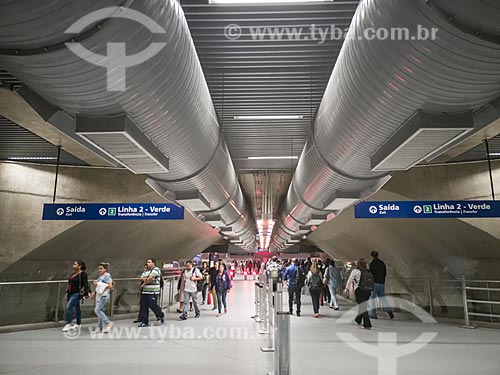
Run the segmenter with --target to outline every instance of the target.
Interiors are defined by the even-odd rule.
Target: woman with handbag
[[[109,263],[100,263],[98,267],[98,271],[99,275],[98,279],[94,283],[95,289],[96,303],[94,311],[98,318],[98,327],[95,331],[95,333],[109,333],[113,324],[104,312],[105,306],[110,297],[110,292],[112,288],[113,284],[111,276],[109,272]]]
[[[88,281],[88,277],[85,271],[87,266],[85,264],[81,259],[73,262],[73,272],[68,281],[67,296],[66,319],[66,324],[61,331],[67,332],[75,328],[81,328],[81,312],[80,305],[81,301],[87,298],[92,293]],[[71,322],[76,316],[76,325]]]

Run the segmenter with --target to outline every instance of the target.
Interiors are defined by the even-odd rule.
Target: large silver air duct
[[[193,213],[211,218],[212,222],[225,227],[229,235],[241,240],[241,244],[255,250],[255,227],[248,210],[227,148],[225,144],[209,92],[182,9],[177,0],[147,1],[121,0],[58,0],[50,1],[0,2],[0,64],[46,100],[72,116],[77,130],[83,124],[82,136],[131,169],[154,171],[147,182],[156,190],[170,199],[186,203]],[[140,64],[126,68],[126,90],[108,90],[108,84],[120,87],[122,77],[113,75],[108,81],[107,69],[94,65],[79,57],[67,47],[66,42],[79,43],[91,53],[108,56],[108,43],[125,43],[127,56],[140,54],[154,43],[166,43],[160,52]],[[115,7],[107,11],[110,17],[96,21],[77,34],[64,33],[68,28],[88,14],[107,7]],[[124,19],[118,16],[127,9],[135,10],[164,29],[164,33],[153,32],[136,20]],[[125,131],[116,136],[98,133],[108,127]],[[136,153],[137,159],[128,165],[128,149]]]
[[[394,169],[407,169],[423,159],[430,160],[455,142],[459,141],[475,130],[475,111],[500,96],[500,5],[494,0],[363,0],[353,19],[349,33],[333,71],[317,113],[312,134],[303,151],[282,212],[277,223],[272,245],[273,249],[282,249],[291,245],[304,233],[360,199],[366,198],[382,187]],[[375,31],[382,28],[386,30],[406,28],[410,31],[410,40],[371,39]],[[432,37],[433,28],[437,29],[434,40],[424,38],[426,34],[416,34],[426,29]]]

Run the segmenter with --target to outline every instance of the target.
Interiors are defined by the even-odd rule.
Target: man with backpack
[[[374,287],[374,281],[373,274],[368,269],[366,261],[363,258],[357,261],[357,267],[352,271],[347,282],[345,291],[347,293],[350,288],[353,288],[355,292],[356,302],[358,305],[358,314],[355,319],[356,323],[359,325],[363,324],[364,329],[370,330],[372,326],[367,308],[367,303],[370,297]]]
[[[300,316],[301,308],[301,292],[304,285],[305,279],[305,274],[299,266],[299,261],[295,257],[292,261],[291,265],[286,268],[284,275],[284,280],[288,282],[289,306],[289,310],[291,315],[293,315],[293,308],[294,296],[296,301],[297,307],[297,316]]]
[[[195,312],[195,318],[200,318],[200,308],[199,310],[197,299],[199,287],[200,287],[198,283],[203,281],[203,277],[199,269],[193,267],[193,262],[189,260],[185,264],[186,268],[181,277],[185,278],[184,279],[184,303],[183,312],[179,319],[186,320],[188,315],[188,310],[189,300],[192,299]]]
[[[140,315],[141,322],[138,327],[145,327],[149,325],[149,309],[151,309],[160,320],[163,325],[164,321],[164,314],[158,304],[159,300],[159,296],[162,288],[163,282],[161,271],[156,265],[156,261],[151,258],[146,261],[146,268],[140,277],[141,285]]]
[[[371,294],[370,305],[370,318],[377,319],[377,311],[376,306],[377,298],[379,298],[382,305],[383,309],[388,315],[390,319],[394,319],[394,314],[390,308],[388,304],[387,300],[385,296],[385,281],[387,272],[385,263],[379,259],[379,254],[376,250],[371,252],[372,260],[369,267],[370,271],[373,275],[374,279],[374,288]]]

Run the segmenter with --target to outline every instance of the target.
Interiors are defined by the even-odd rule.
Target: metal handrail
[[[31,285],[56,285],[57,289],[53,321],[59,322],[59,312],[61,305],[62,297],[66,292],[62,286],[68,283],[68,280],[40,280],[38,281],[15,281],[0,282],[0,287]],[[171,305],[174,303],[174,296],[176,287],[175,282],[180,276],[180,275],[161,276],[165,282],[166,288],[160,291],[160,305],[162,309]],[[114,302],[116,291],[115,289],[110,289],[110,316],[114,316]],[[113,278],[113,282],[139,282],[141,278],[137,277],[132,278]],[[164,304],[164,298],[167,297],[167,305]],[[95,279],[89,279],[89,283],[97,280]]]
[[[22,285],[45,284],[51,284],[64,283],[68,283],[68,280],[42,280],[38,281],[32,281],[10,282],[0,282],[0,286],[7,285]],[[138,281],[140,280],[139,276],[134,278],[113,278],[113,281]],[[168,276],[162,276],[164,280],[172,279],[176,279],[180,276],[176,275],[170,275]],[[89,283],[91,281],[95,281],[98,279],[89,279]]]

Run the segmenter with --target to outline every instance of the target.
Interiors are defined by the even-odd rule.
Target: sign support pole
[[[56,199],[57,186],[58,182],[58,178],[60,162],[61,151],[61,147],[59,144],[58,149],[57,156],[57,160],[55,176],[54,190],[53,194],[53,198],[52,203],[55,203]]]
[[[491,187],[492,199],[494,202],[495,198],[495,194],[494,183],[492,173],[491,160],[491,156],[489,150],[489,144],[487,139],[485,139],[486,152],[487,156],[489,173],[490,183]]]

